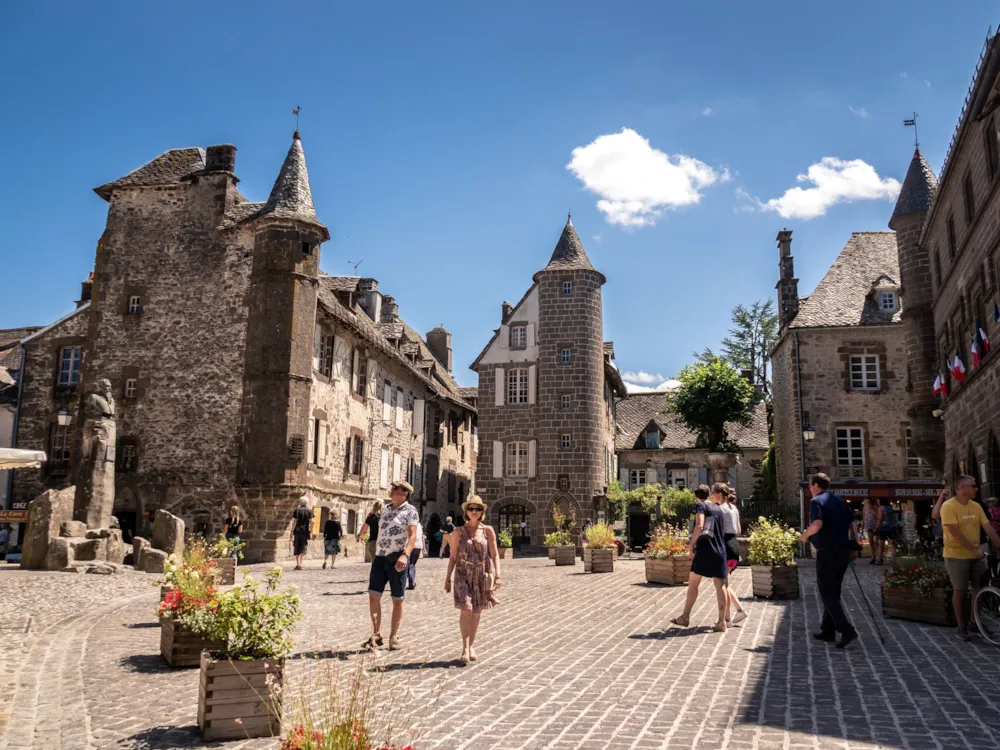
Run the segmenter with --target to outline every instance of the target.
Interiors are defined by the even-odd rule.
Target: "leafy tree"
[[[763,473],[761,485],[761,499],[767,501],[773,501],[778,499],[775,444],[773,438],[763,460]]]
[[[732,312],[733,327],[729,331],[729,335],[722,340],[723,358],[734,366],[738,370],[752,370],[754,383],[761,386],[765,399],[770,397],[770,379],[769,375],[770,353],[777,340],[778,328],[778,319],[772,299],[755,301],[751,306],[737,305]]]
[[[679,377],[682,385],[672,394],[671,407],[689,428],[698,434],[697,446],[712,451],[734,451],[738,448],[726,433],[726,423],[733,423],[749,427],[755,408],[753,386],[728,362],[717,360],[707,364],[701,363],[689,365],[683,369]]]
[[[646,484],[627,491],[617,479],[613,479],[609,485],[606,495],[614,520],[625,519],[628,507],[633,503],[639,505],[644,512],[655,514],[659,510],[660,520],[666,519],[673,523],[686,522],[692,512],[697,501],[692,491],[688,489],[675,487],[662,483]]]
[[[710,347],[706,347],[701,353],[693,352],[692,355],[696,361],[704,364],[708,364],[716,360],[722,358],[714,352]]]

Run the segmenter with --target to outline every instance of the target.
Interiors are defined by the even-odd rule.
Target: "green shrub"
[[[763,517],[759,517],[748,538],[749,552],[748,556],[751,565],[791,565],[794,561],[799,542],[799,534],[784,524],[770,521]]]
[[[512,548],[512,537],[511,532],[507,529],[505,529],[500,531],[497,537],[497,544],[499,548]]]

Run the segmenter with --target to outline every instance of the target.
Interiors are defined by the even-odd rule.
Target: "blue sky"
[[[900,121],[918,111],[922,150],[939,171],[988,28],[1000,20],[994,2],[880,2],[662,3],[527,2],[299,3],[20,3],[7,9],[0,34],[6,116],[0,134],[5,176],[0,191],[7,217],[0,246],[6,283],[0,300],[0,328],[51,322],[72,308],[106,219],[106,205],[90,189],[123,175],[168,148],[234,142],[241,188],[252,200],[265,200],[291,138],[294,105],[303,106],[301,129],[318,213],[332,232],[321,259],[326,273],[352,273],[351,260],[398,300],[403,318],[423,332],[442,323],[453,332],[456,377],[474,384],[470,364],[498,324],[502,300],[518,300],[553,249],[571,204],[575,224],[594,264],[609,277],[604,289],[605,337],[614,340],[621,370],[670,376],[725,334],[732,305],[773,295],[777,272],[776,231],[790,227],[801,292],[811,291],[853,230],[884,230],[912,152],[912,133]]]

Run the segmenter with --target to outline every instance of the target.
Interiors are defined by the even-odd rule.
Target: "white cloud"
[[[704,116],[710,116],[714,113],[711,107],[705,107],[700,113]]]
[[[805,174],[798,175],[796,179],[802,183],[812,183],[811,187],[795,187],[786,191],[781,197],[762,202],[754,198],[750,198],[761,210],[775,212],[784,218],[812,219],[824,215],[829,208],[837,204],[857,200],[896,199],[902,185],[894,178],[880,178],[873,167],[860,159],[847,161],[832,157],[823,157],[819,162],[810,166]],[[743,196],[748,197],[744,191]]]
[[[924,80],[924,82],[927,88],[930,88],[932,85],[930,81],[928,80]]]
[[[609,223],[630,227],[652,226],[669,209],[698,203],[701,198],[701,189],[730,179],[728,169],[717,170],[697,159],[680,154],[671,155],[650,146],[649,141],[631,129],[625,128],[618,133],[601,135],[588,145],[575,148],[567,167],[584,185],[587,190],[599,196],[597,206]]]
[[[901,72],[900,74],[900,78],[904,79],[908,78],[908,73],[906,72]]]
[[[626,387],[629,394],[642,393],[666,392],[676,390],[681,384],[679,380],[675,379],[668,379],[661,382],[654,386],[644,385],[632,382],[630,382],[628,378],[623,375]]]
[[[666,379],[660,374],[653,374],[642,371],[636,372],[628,372],[622,373],[623,379],[636,383],[648,385],[654,383],[659,383],[664,381]]]
[[[863,107],[857,109],[849,105],[849,110],[856,115],[862,119],[868,119],[870,115]]]
[[[602,239],[602,234],[600,233],[596,233],[592,238],[594,243],[599,244],[601,243]]]

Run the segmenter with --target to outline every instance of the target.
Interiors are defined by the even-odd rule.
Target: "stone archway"
[[[498,532],[504,528],[504,524],[513,522],[517,524],[516,529],[511,529],[516,548],[529,545],[541,545],[542,537],[537,510],[532,502],[522,496],[511,496],[499,500],[489,508],[489,523]]]
[[[128,482],[120,481],[115,491],[115,497],[112,514],[117,519],[122,532],[123,541],[128,545],[130,545],[142,526],[142,506],[139,498],[139,494]]]
[[[553,512],[557,507],[561,513],[567,517],[567,521],[570,525],[569,530],[575,537],[579,535],[582,526],[586,519],[580,502],[569,492],[562,491],[554,494],[547,502],[539,520],[544,534],[550,533],[557,530]]]

